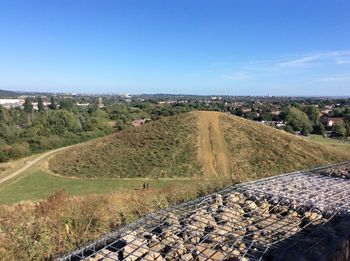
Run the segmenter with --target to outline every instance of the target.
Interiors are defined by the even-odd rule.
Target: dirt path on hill
[[[44,153],[32,160],[28,160],[25,164],[24,166],[8,175],[3,178],[0,179],[0,184],[5,182],[21,174],[27,170],[32,167],[43,159],[55,153],[60,151],[71,147],[75,145],[69,145],[71,146],[64,147],[49,151],[45,153]]]
[[[230,162],[228,157],[229,153],[227,147],[227,145],[220,127],[219,116],[220,118],[221,113],[215,112],[201,111],[203,112],[198,112],[199,122],[199,159],[202,163],[204,168],[204,174],[209,177],[213,176],[213,175],[217,177],[222,176],[231,176]]]

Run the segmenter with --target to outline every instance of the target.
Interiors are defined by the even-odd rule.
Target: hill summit
[[[296,136],[277,129],[238,117],[218,112],[200,111],[164,118],[139,127],[119,132],[97,140],[73,147],[61,153],[56,154],[49,162],[49,167],[52,172],[60,175],[82,177],[104,177],[127,178],[145,177],[156,178],[187,177],[202,177],[206,178],[219,177],[231,177],[236,181],[241,181],[274,175],[280,173],[307,168],[332,162],[341,161],[350,159],[350,155],[336,149],[309,141],[305,138]]]

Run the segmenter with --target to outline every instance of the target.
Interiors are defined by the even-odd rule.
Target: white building
[[[0,99],[0,105],[4,107],[5,108],[18,107],[23,106],[23,105],[25,101],[24,99]]]

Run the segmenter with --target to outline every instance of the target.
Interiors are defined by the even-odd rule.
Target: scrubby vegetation
[[[188,177],[201,175],[204,162],[198,162],[198,137],[199,131],[197,123],[199,117],[204,117],[203,120],[210,120],[205,118],[210,114],[220,118],[221,129],[217,135],[223,135],[230,152],[228,156],[234,176],[247,177],[262,177],[292,170],[306,168],[331,162],[349,159],[349,153],[311,142],[307,140],[270,127],[237,117],[218,113],[209,112],[202,114],[193,112],[168,118],[163,118],[138,128],[128,130],[108,136],[88,144],[76,147],[60,153],[50,160],[50,169],[55,173],[66,176],[89,177],[151,177],[156,178],[180,176]],[[213,156],[219,153],[229,153],[225,151],[212,151]]]
[[[9,160],[27,156],[33,153],[52,149],[84,141],[112,133],[114,129],[110,124],[110,120],[108,114],[101,110],[90,111],[61,109],[60,110],[52,109],[46,111],[32,112],[28,112],[25,110],[33,110],[25,107],[24,110],[17,108],[5,109],[0,106],[0,162],[4,162]]]
[[[94,100],[87,106],[77,106],[77,100],[65,98],[58,99],[53,97],[50,98],[51,103],[48,107],[44,107],[43,100],[39,95],[36,99],[27,97],[23,106],[23,109],[19,107],[6,109],[0,105],[0,162],[5,162],[14,159],[27,156],[36,152],[40,152],[73,144],[85,141],[110,134],[113,132],[122,130],[132,127],[132,121],[138,119],[145,119],[156,120],[163,116],[171,116],[190,111],[192,107],[182,104],[172,104],[159,106],[157,103],[143,102],[135,102],[131,103],[119,102],[109,102],[107,106],[99,108]],[[37,110],[34,110],[32,102],[37,102]]]
[[[243,179],[256,178],[260,178],[298,169],[303,169],[332,162],[342,161],[350,159],[350,154],[342,150],[311,142],[305,139],[268,126],[237,117],[223,115],[220,119],[226,141],[231,155],[230,156],[233,168]]]
[[[157,178],[179,176],[189,176],[200,175],[201,169],[197,161],[197,141],[198,133],[196,116],[190,113],[168,118],[164,118],[144,125],[140,127],[116,133],[112,135],[81,146],[75,147],[58,154],[50,160],[50,169],[55,173],[68,176],[89,177],[150,177]]]
[[[96,239],[102,235],[114,230],[124,224],[128,223],[145,214],[203,195],[229,184],[230,180],[217,180],[216,182],[204,183],[198,183],[190,188],[186,187],[165,188],[161,190],[150,190],[113,193],[99,196],[93,195],[82,197],[69,197],[62,191],[36,204],[21,204],[14,206],[0,206],[0,254],[1,260],[44,260],[73,250],[80,245]]]

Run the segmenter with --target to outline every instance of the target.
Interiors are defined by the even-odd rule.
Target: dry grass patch
[[[236,166],[236,171],[244,175],[240,175],[244,180],[260,178],[287,172],[304,169],[333,162],[338,162],[350,159],[350,154],[338,149],[315,143],[277,129],[263,125],[241,118],[234,116],[222,115],[220,119],[221,125],[231,156],[231,164]]]
[[[119,192],[102,195],[92,195],[80,197],[67,196],[63,190],[36,204],[32,203],[19,204],[15,206],[0,206],[0,252],[1,260],[37,260],[50,259],[55,256],[69,252],[83,244],[97,239],[102,235],[115,230],[119,227],[132,221],[145,214],[209,193],[231,183],[228,179],[200,183],[190,188],[165,188],[161,190],[154,190]]]
[[[177,116],[169,117],[144,125],[140,127],[120,132],[87,144],[75,147],[58,154],[49,161],[49,167],[55,173],[67,176],[88,177],[150,177],[159,178],[164,177],[185,176],[189,177],[201,174],[201,169],[197,161],[197,146],[196,141],[198,133],[195,114],[189,113]]]

